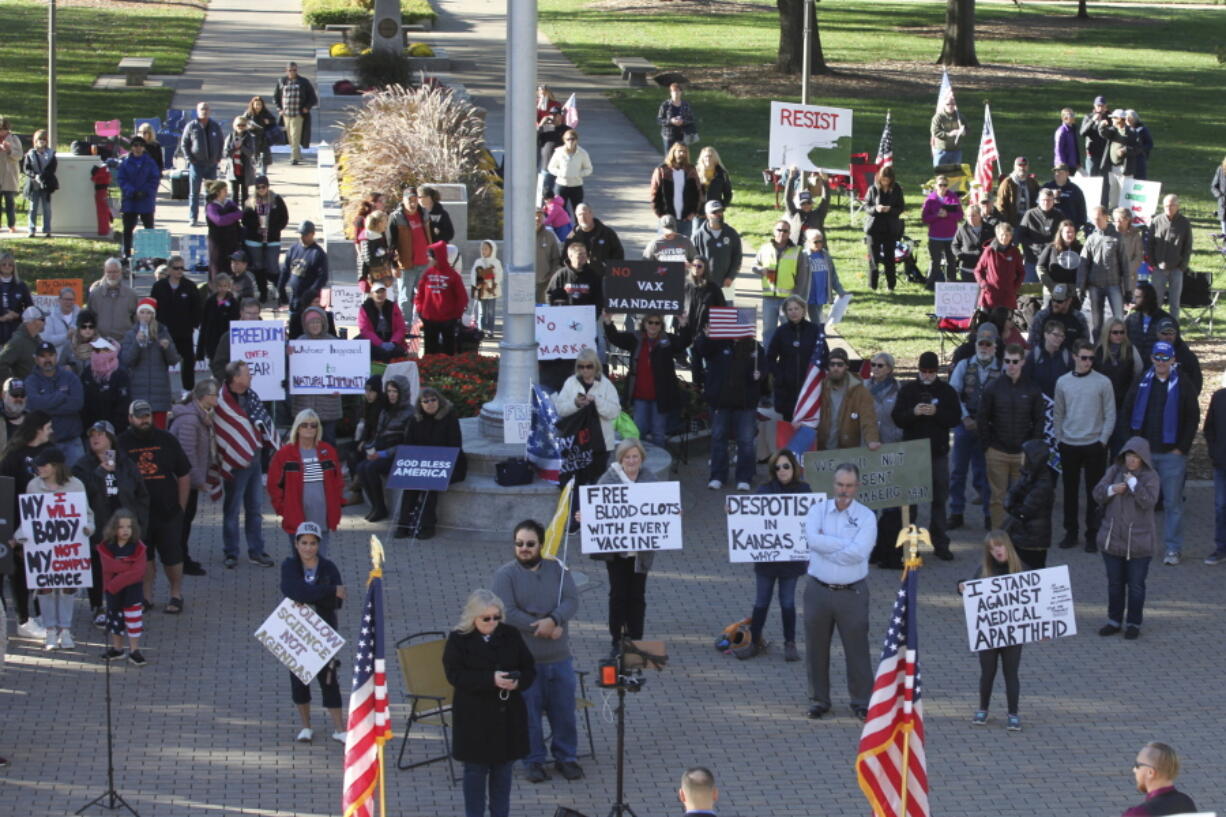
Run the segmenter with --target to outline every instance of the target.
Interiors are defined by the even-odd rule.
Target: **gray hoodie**
[[[1093,489],[1093,497],[1103,509],[1103,515],[1096,543],[1102,552],[1126,559],[1150,557],[1154,555],[1157,539],[1154,511],[1160,488],[1160,480],[1153,467],[1149,443],[1142,437],[1134,436],[1125,443],[1117,460]],[[1125,456],[1129,451],[1141,458],[1142,466],[1138,472],[1130,474],[1124,464]],[[1129,484],[1122,494],[1109,493],[1110,487],[1121,482]],[[1130,476],[1135,477],[1135,483],[1127,482]]]

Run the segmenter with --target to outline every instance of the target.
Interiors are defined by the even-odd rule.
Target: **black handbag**
[[[496,484],[506,487],[531,484],[535,476],[534,467],[528,460],[521,458],[510,458],[496,463]]]

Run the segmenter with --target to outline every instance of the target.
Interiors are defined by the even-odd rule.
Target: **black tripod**
[[[625,800],[624,789],[625,699],[628,679],[625,666],[627,637],[624,632],[617,658],[618,673],[616,690],[618,698],[616,710],[616,799],[607,817],[637,817]],[[636,692],[642,686],[636,682],[633,688]]]
[[[115,789],[113,758],[113,736],[112,713],[111,680],[111,660],[105,660],[105,693],[107,734],[108,788],[105,792],[76,811],[77,815],[94,806],[98,806],[112,811],[118,811],[120,804],[135,817],[139,817],[138,813],[133,809]]]

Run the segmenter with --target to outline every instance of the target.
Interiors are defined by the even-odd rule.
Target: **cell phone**
[[[504,673],[508,680],[518,681],[521,677],[521,671],[509,671]]]
[[[115,450],[111,449],[105,452],[104,456],[106,461],[109,466],[114,466],[116,462],[116,454]]]

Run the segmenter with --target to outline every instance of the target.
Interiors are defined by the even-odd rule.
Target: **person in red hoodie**
[[[456,351],[458,322],[466,310],[468,299],[467,288],[458,272],[452,267],[448,258],[448,245],[441,241],[430,244],[429,251],[433,262],[420,279],[415,293],[414,306],[422,321],[425,347],[424,354],[439,354],[454,355]]]
[[[105,661],[123,658],[122,641],[125,632],[129,641],[128,661],[141,668],[148,662],[139,651],[139,640],[143,631],[143,584],[147,559],[147,548],[140,540],[139,523],[135,512],[121,508],[114,513],[107,524],[98,547],[107,613],[107,621],[111,636],[111,646],[101,654]]]
[[[1003,307],[1013,311],[1017,306],[1017,297],[1025,275],[1022,253],[1013,243],[1013,228],[1005,221],[996,226],[996,239],[983,252],[974,270],[974,278],[981,288],[980,307],[984,309]]]
[[[273,456],[267,473],[267,488],[272,506],[281,519],[283,529],[287,534],[292,548],[299,525],[305,521],[316,523],[322,531],[319,544],[319,555],[326,555],[330,531],[337,529],[341,517],[344,483],[339,456],[335,448],[321,439],[321,421],[313,409],[305,409],[297,413],[287,441]]]

